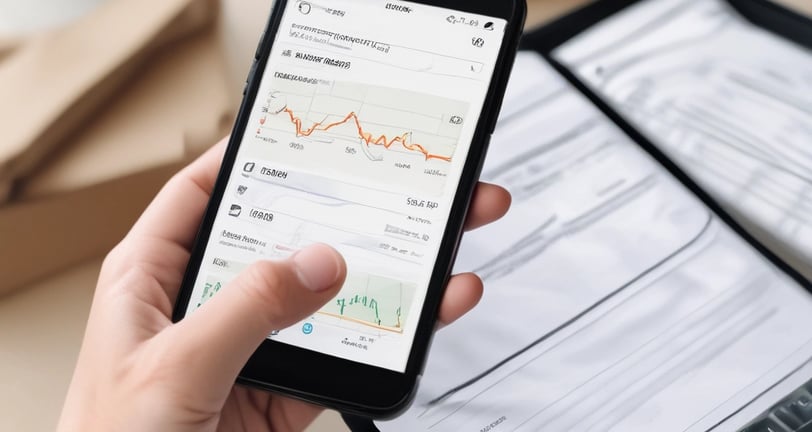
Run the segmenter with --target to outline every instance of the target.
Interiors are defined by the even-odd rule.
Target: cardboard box
[[[188,161],[229,132],[235,107],[235,96],[230,92],[216,27],[211,23],[206,30],[165,46],[154,54],[133,80],[86,122],[84,127],[64,140],[59,149],[40,162],[35,175],[20,180],[16,186],[14,202],[0,207],[0,273],[0,294],[4,293],[107,252],[119,241],[163,184]]]
[[[10,122],[4,127],[2,144],[0,148],[0,183],[8,184],[32,171],[41,161],[95,115],[115,93],[130,81],[158,50],[175,41],[211,24],[217,11],[215,0],[116,0],[104,4],[94,13],[66,27],[29,38],[0,64],[0,117]]]

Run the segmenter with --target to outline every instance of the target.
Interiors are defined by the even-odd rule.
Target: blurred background
[[[0,121],[3,126],[0,144],[0,378],[4,391],[0,392],[0,430],[51,431],[56,423],[77,356],[95,282],[103,256],[118,242],[161,186],[177,170],[229,132],[256,44],[273,1],[267,0],[0,0]],[[534,27],[582,4],[587,0],[530,0],[529,27]],[[313,431],[344,431],[336,414],[328,413],[312,427]],[[811,14],[810,0],[780,0]]]

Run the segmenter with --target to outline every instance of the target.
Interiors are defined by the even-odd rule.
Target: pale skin
[[[346,275],[346,266],[341,256],[329,246],[313,245],[283,262],[257,262],[199,310],[176,325],[171,322],[171,314],[197,230],[212,191],[225,147],[224,141],[171,179],[125,238],[106,258],[100,275],[81,352],[59,423],[59,431],[253,431],[303,431],[323,409],[315,406],[233,384],[241,368],[271,330],[285,328],[309,316],[336,295]],[[441,325],[448,325],[475,307],[483,292],[482,281],[474,274],[459,274],[450,279],[438,318]],[[479,184],[465,229],[473,229],[500,219],[510,206],[510,195],[495,185]]]

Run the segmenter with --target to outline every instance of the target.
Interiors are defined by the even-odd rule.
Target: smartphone
[[[291,328],[274,330],[245,366],[238,382],[347,412],[377,418],[393,416],[409,405],[421,374],[470,203],[497,118],[527,11],[524,0],[329,0],[305,1],[277,0],[245,87],[245,96],[175,309],[176,322],[201,307],[252,261],[283,259],[314,242],[335,246],[347,261],[348,275],[340,294],[317,313]]]

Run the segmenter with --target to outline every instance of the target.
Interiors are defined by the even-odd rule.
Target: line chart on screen
[[[388,183],[392,186],[409,185],[425,192],[436,194],[442,191],[451,166],[455,159],[459,140],[466,121],[467,103],[416,92],[349,82],[332,81],[315,84],[275,79],[267,92],[255,125],[255,139],[267,145],[275,161],[299,165],[303,162],[312,170],[327,174],[339,168],[343,176],[349,172],[361,183]]]

